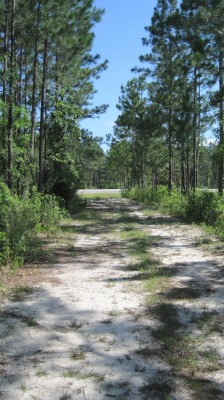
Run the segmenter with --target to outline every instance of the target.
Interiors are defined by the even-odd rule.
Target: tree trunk
[[[45,110],[46,88],[47,75],[48,53],[48,33],[46,30],[46,34],[44,44],[43,68],[42,76],[41,97],[40,121],[39,143],[39,171],[38,188],[39,192],[43,192],[43,144],[44,136],[45,114]]]
[[[172,42],[170,37],[169,39],[169,92],[170,98],[169,111],[168,130],[168,149],[169,163],[169,167],[168,186],[168,191],[172,191],[173,184],[172,169],[172,158],[173,154],[172,147],[172,100],[172,72],[173,74],[172,67]]]
[[[2,97],[4,105],[5,106],[6,106],[7,100],[7,85],[8,63],[8,43],[9,27],[8,14],[9,8],[9,4],[8,0],[5,0],[5,9],[4,30],[4,45],[3,74],[3,90]],[[5,176],[7,172],[7,160],[6,155],[2,154],[1,167],[1,174]],[[1,143],[2,149],[6,150],[7,144],[7,130],[5,126],[3,128],[3,132],[1,140]],[[3,113],[3,117],[5,121],[7,117],[6,113],[6,109],[4,106]]]
[[[182,193],[186,193],[186,185],[185,168],[185,153],[184,138],[182,138],[181,143],[181,191]]]
[[[223,122],[224,114],[224,104],[223,95],[224,87],[223,66],[223,52],[221,49],[219,56],[219,91],[220,95],[219,116],[219,151],[220,149],[219,156],[218,177],[218,192],[220,196],[223,196],[223,182],[224,162],[223,156],[224,134],[224,120]]]
[[[10,58],[10,68],[9,91],[9,98],[8,121],[8,175],[7,179],[8,187],[12,189],[12,179],[13,157],[13,89],[14,79],[13,75],[14,71],[15,46],[14,39],[14,28],[15,19],[14,21],[15,13],[15,0],[11,0],[11,20],[10,24],[11,32],[10,37],[11,41]]]
[[[193,164],[192,183],[192,188],[194,192],[195,192],[197,185],[197,69],[198,68],[194,67],[194,72],[193,91]]]
[[[172,171],[172,136],[171,119],[171,109],[170,112],[169,122],[168,131],[168,145],[169,163],[169,168],[168,185],[168,190],[171,191],[172,191],[173,182]]]
[[[5,17],[4,36],[4,56],[3,75],[3,102],[6,103],[7,85],[7,80],[8,62],[8,33],[9,35],[8,28],[9,30],[8,21],[8,15],[9,5],[8,0],[6,0],[5,3]]]
[[[34,49],[33,70],[33,78],[32,95],[32,99],[31,120],[31,140],[30,144],[31,150],[31,157],[32,161],[34,159],[35,143],[35,137],[36,117],[36,101],[37,81],[38,60],[38,53],[39,33],[40,13],[40,3],[38,3],[37,15],[36,28],[36,32]]]

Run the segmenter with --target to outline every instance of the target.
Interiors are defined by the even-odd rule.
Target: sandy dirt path
[[[1,303],[0,354],[0,398],[7,400],[61,400],[74,399],[79,400],[124,399],[137,400],[143,399],[162,400],[224,400],[224,333],[223,253],[209,255],[207,250],[197,246],[204,237],[200,229],[181,224],[177,221],[157,215],[146,217],[138,206],[123,199],[90,201],[86,212],[63,227],[63,236],[46,244],[55,261],[45,265],[45,279],[33,288],[32,292],[20,297],[19,294]],[[155,285],[147,288],[146,284],[151,275],[143,267],[148,259],[142,260],[137,251],[140,247],[155,260],[153,264]],[[130,235],[133,229],[145,234],[144,239]]]

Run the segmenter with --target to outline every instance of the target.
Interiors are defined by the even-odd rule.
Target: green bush
[[[165,196],[169,193],[166,187],[162,186],[155,188],[154,187],[150,187],[142,189],[134,187],[135,188],[130,188],[130,189],[123,192],[122,191],[122,196],[135,200],[148,205],[156,205],[156,206],[160,205]]]
[[[4,232],[0,232],[0,266],[6,265],[8,262],[10,254],[10,250],[6,233]]]
[[[203,222],[208,225],[215,225],[219,221],[223,214],[222,207],[222,201],[216,193],[207,191],[196,191],[196,193],[188,194],[188,200],[186,210],[186,215],[188,219],[194,222],[199,223]]]
[[[205,224],[216,228],[217,233],[224,235],[224,200],[216,193],[208,191],[199,190],[194,193],[191,193],[187,195],[183,195],[179,190],[174,188],[170,193],[164,185],[156,188],[151,187],[143,189],[136,188],[132,188],[124,193],[124,196],[148,205],[160,208],[163,212],[183,217],[192,222],[199,223],[205,223]]]
[[[23,263],[24,258],[28,256],[36,246],[39,231],[54,230],[59,226],[63,213],[55,196],[46,195],[42,195],[34,191],[31,198],[27,192],[21,199],[16,195],[11,193],[9,189],[4,184],[0,183],[0,266],[9,263],[19,265]]]
[[[161,209],[165,211],[172,215],[180,216],[181,217],[185,217],[186,215],[186,210],[188,202],[187,197],[181,193],[178,189],[173,189],[169,194],[168,190],[166,194],[165,192],[164,195],[161,200]]]
[[[52,231],[58,228],[60,224],[61,218],[65,215],[65,211],[60,207],[58,199],[54,196],[52,195],[37,195],[37,199],[40,199],[39,217],[41,226],[41,230],[45,230]]]

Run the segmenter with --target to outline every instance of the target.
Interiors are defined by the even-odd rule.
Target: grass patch
[[[26,320],[28,326],[30,327],[34,327],[38,326],[38,322],[34,319],[32,318],[28,318],[27,321]]]
[[[164,269],[166,268],[153,267],[155,268],[151,268],[148,272],[148,280],[146,284],[146,288],[148,292],[155,293],[156,291],[160,291],[164,290],[169,287],[169,283],[170,281],[169,279],[171,276],[169,272]]]
[[[153,293],[153,294],[148,295],[146,299],[147,305],[153,305],[158,304],[161,300],[161,296],[162,295],[158,294]]]
[[[21,321],[25,323],[29,326],[31,327],[38,326],[38,322],[32,318],[18,313],[14,311],[5,311],[1,314],[7,317],[10,317]]]
[[[113,345],[117,342],[115,341],[117,340],[108,338],[105,336],[101,336],[98,341],[100,342],[98,343],[102,343],[110,345]]]
[[[6,292],[6,286],[2,283],[0,283],[0,294],[5,294]]]
[[[69,243],[66,245],[66,250],[69,252],[73,252],[77,249],[76,248],[73,244]]]
[[[214,332],[217,332],[222,333],[222,327],[221,325],[224,321],[223,317],[219,316],[217,313],[204,310],[201,314],[202,315],[194,315],[191,320],[191,322],[196,324],[197,328],[198,329],[202,331],[204,335],[208,335]]]
[[[206,245],[210,245],[213,244],[214,240],[210,237],[206,235],[202,235],[201,237],[197,237],[195,240],[195,244],[193,244],[197,247],[201,247]]]
[[[12,291],[13,300],[16,301],[22,301],[28,296],[34,292],[34,288],[33,288],[29,286],[17,286],[13,288]]]
[[[121,198],[121,193],[93,193],[89,194],[81,194],[81,198],[88,200],[101,200],[106,199]]]
[[[105,377],[105,375],[103,375],[96,373],[92,371],[90,372],[82,373],[79,371],[74,371],[68,370],[63,373],[63,377],[68,378],[74,378],[78,380],[90,380],[97,383],[104,381]]]
[[[189,287],[185,286],[187,287],[175,288],[173,288],[166,292],[165,297],[170,300],[178,300],[191,301],[198,298],[203,294],[201,290],[196,288]]]
[[[71,349],[71,359],[76,361],[79,360],[84,360],[86,356],[86,355],[83,349],[79,348],[75,348]]]
[[[190,377],[187,381],[189,388],[194,392],[196,400],[208,400],[221,399],[223,395],[223,393],[220,389],[216,387],[214,382],[210,381],[209,380],[196,377]]]
[[[138,256],[144,259],[144,257],[148,256],[148,251],[150,247],[152,244],[152,238],[145,232],[139,229],[130,229],[126,230],[125,227],[124,228],[120,234],[121,239],[126,240],[129,248],[129,251],[134,255]]]
[[[37,371],[35,375],[38,377],[43,377],[48,375],[49,374],[45,371],[39,370],[41,371]]]
[[[29,391],[29,389],[26,385],[22,384],[19,386],[19,388],[20,390],[25,393],[28,389]]]
[[[123,215],[122,215],[117,219],[117,223],[128,224],[128,228],[127,226],[128,229],[130,224],[131,226],[132,227],[136,227],[136,225],[140,222],[138,217],[126,214]]]
[[[165,381],[161,381],[161,378],[158,377],[155,382],[144,385],[141,389],[142,394],[143,393],[145,400],[147,400],[155,397],[162,400],[172,400],[173,398],[170,394],[174,391],[175,387],[174,383],[169,381],[163,380]]]
[[[113,309],[114,310],[110,310],[108,313],[108,316],[111,318],[115,318],[119,316],[119,312],[117,310]]]

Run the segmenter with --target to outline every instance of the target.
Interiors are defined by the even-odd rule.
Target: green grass
[[[20,298],[22,299],[31,294],[34,292],[34,288],[29,286],[17,286],[13,288],[12,293],[14,296],[15,297],[19,299]]]
[[[125,229],[126,225],[125,225],[123,229],[119,234],[121,239],[126,241],[129,247],[129,251],[133,254],[142,258],[146,256],[152,242],[152,237],[150,237],[150,235],[143,231],[139,229],[133,228],[135,229]]]
[[[3,293],[3,295],[6,291],[6,286],[2,283],[0,283],[0,294]]]
[[[214,332],[217,332],[222,333],[222,325],[224,321],[224,317],[221,315],[219,315],[214,312],[212,312],[204,310],[200,315],[193,315],[191,322],[196,324],[198,330],[201,330],[204,335],[208,335]]]
[[[158,291],[160,292],[168,288],[170,283],[170,273],[165,270],[165,268],[161,268],[155,267],[149,270],[149,275],[148,280],[146,284],[146,288],[150,293],[154,294]]]
[[[106,199],[121,198],[121,194],[119,193],[93,193],[89,194],[83,194],[82,193],[81,198],[88,200],[101,200]]]
[[[22,383],[19,387],[20,390],[25,393],[28,389],[29,388],[25,385],[23,384]]]
[[[97,383],[104,381],[105,377],[104,375],[99,374],[92,371],[90,372],[86,372],[74,371],[68,370],[63,373],[63,377],[68,378],[74,378],[78,380],[90,380]]]
[[[79,348],[75,348],[71,349],[71,359],[76,361],[79,360],[84,360],[86,356],[84,350],[83,350]]]
[[[30,327],[34,327],[38,326],[38,322],[34,319],[32,318],[28,318],[27,321],[26,320],[28,326]]]
[[[37,371],[35,375],[38,377],[43,377],[48,375],[49,374],[45,371],[40,370],[38,371]]]

